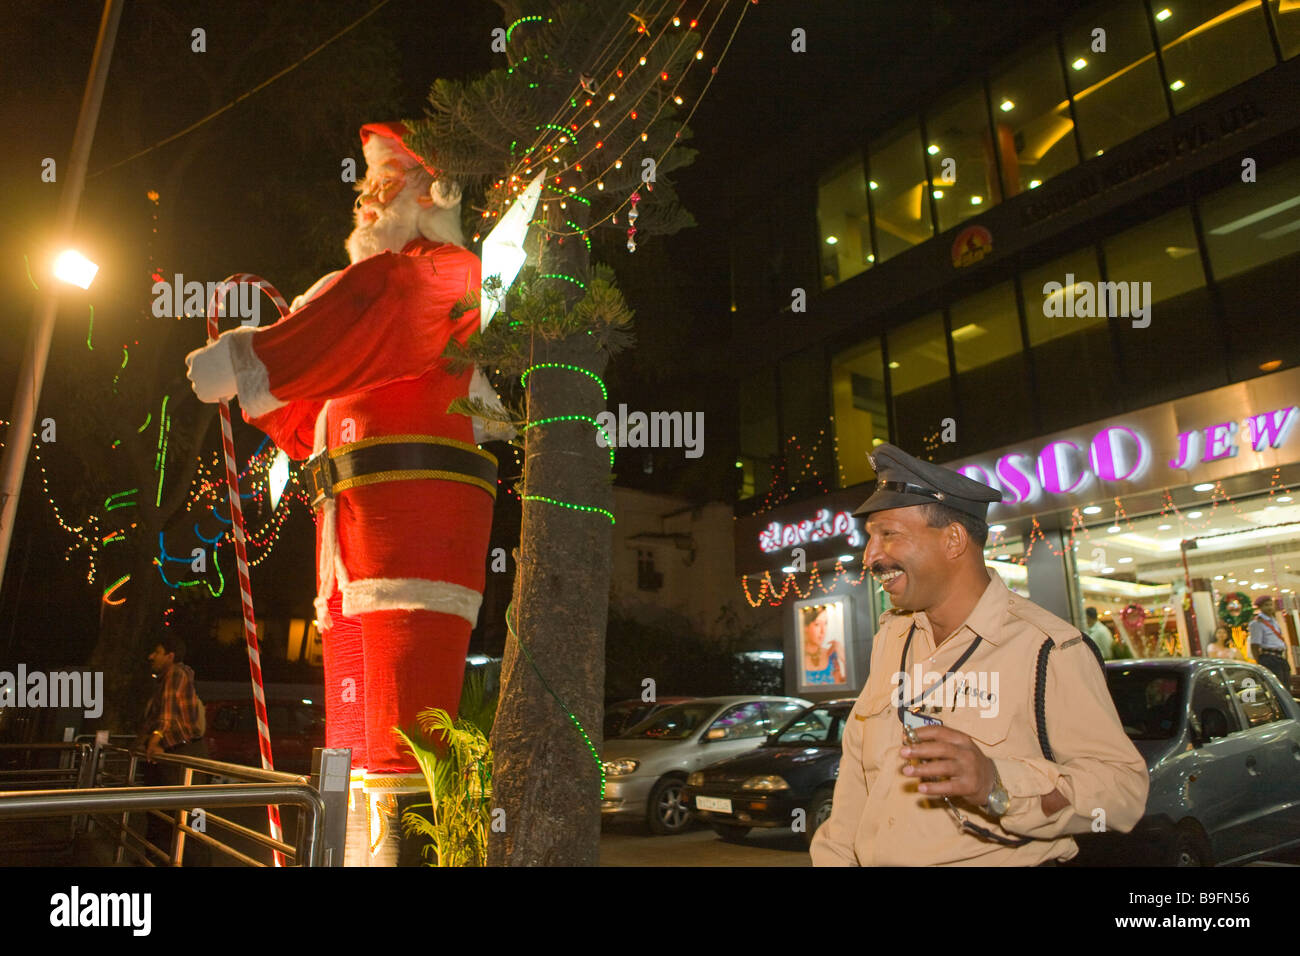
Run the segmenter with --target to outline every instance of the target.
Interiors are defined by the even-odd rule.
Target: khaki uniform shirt
[[[814,865],[1031,865],[1074,857],[1079,849],[1069,834],[1101,829],[1128,833],[1144,813],[1149,784],[1146,763],[1123,731],[1098,662],[1073,626],[1009,590],[995,573],[968,619],[936,649],[931,625],[924,612],[888,611],[874,640],[869,678],[844,728],[842,755],[830,818],[818,829],[810,851]],[[906,701],[938,682],[978,637],[984,638],[958,672],[925,699],[925,713],[966,734],[992,759],[1011,799],[1008,812],[997,821],[957,798],[951,800],[964,819],[1002,836],[1034,838],[1022,847],[1008,847],[959,829],[941,797],[929,798],[917,792],[918,778],[902,775],[904,736],[898,713],[900,657],[911,625],[916,625],[907,663]],[[1047,636],[1053,638],[1046,683],[1046,728],[1055,763],[1044,759],[1037,737],[1034,706],[1037,655]],[[1070,803],[1050,817],[1043,814],[1040,797],[1057,789]]]

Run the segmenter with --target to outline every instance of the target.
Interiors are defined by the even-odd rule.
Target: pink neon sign
[[[759,548],[767,554],[787,548],[843,536],[851,547],[863,546],[864,541],[855,516],[845,510],[834,514],[828,509],[819,509],[815,517],[795,523],[783,525],[778,522],[771,522],[759,535]]]

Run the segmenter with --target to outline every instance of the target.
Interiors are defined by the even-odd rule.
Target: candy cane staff
[[[451,339],[464,343],[479,326],[480,263],[463,245],[459,187],[406,145],[407,130],[401,123],[370,123],[360,129],[367,170],[355,208],[355,227],[346,244],[352,265],[319,281],[288,316],[269,327],[235,329],[187,357],[188,374],[199,399],[212,402],[237,395],[243,415],[292,459],[307,459],[318,517],[316,614],[323,634],[327,746],[352,748],[354,789],[345,860],[349,865],[395,865],[400,842],[396,797],[423,791],[423,776],[392,730],[415,725],[417,711],[433,705],[457,713],[469,638],[481,604],[497,472],[496,459],[480,448],[471,418],[446,411],[453,400],[469,395],[475,372],[450,373],[441,355]]]

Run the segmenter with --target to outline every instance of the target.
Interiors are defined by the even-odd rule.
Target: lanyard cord
[[[903,723],[903,714],[905,710],[920,703],[936,689],[942,687],[968,660],[982,642],[982,637],[977,635],[975,639],[946,673],[941,680],[909,701],[903,701],[900,694],[899,705],[897,711],[899,722]],[[899,671],[900,675],[906,675],[906,663],[916,626],[914,621],[909,630],[900,659]]]
[[[1013,838],[1004,837],[967,820],[959,814],[949,798],[945,796],[944,801],[962,829],[984,839],[1009,847],[1024,846],[1032,841],[1027,837]],[[935,689],[943,686],[952,675],[958,671],[973,654],[982,641],[982,637],[978,636],[945,674],[943,679],[908,702],[900,701],[897,711],[899,722],[903,723],[904,710],[919,703]],[[905,676],[907,658],[916,628],[915,621],[909,630],[900,659],[899,672]]]

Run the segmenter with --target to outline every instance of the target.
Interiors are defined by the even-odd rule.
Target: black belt
[[[427,479],[454,481],[478,486],[494,498],[496,493],[497,463],[495,457],[472,444],[438,436],[403,435],[366,439],[320,453],[307,461],[306,470],[310,479],[314,508],[343,490],[379,482]]]

